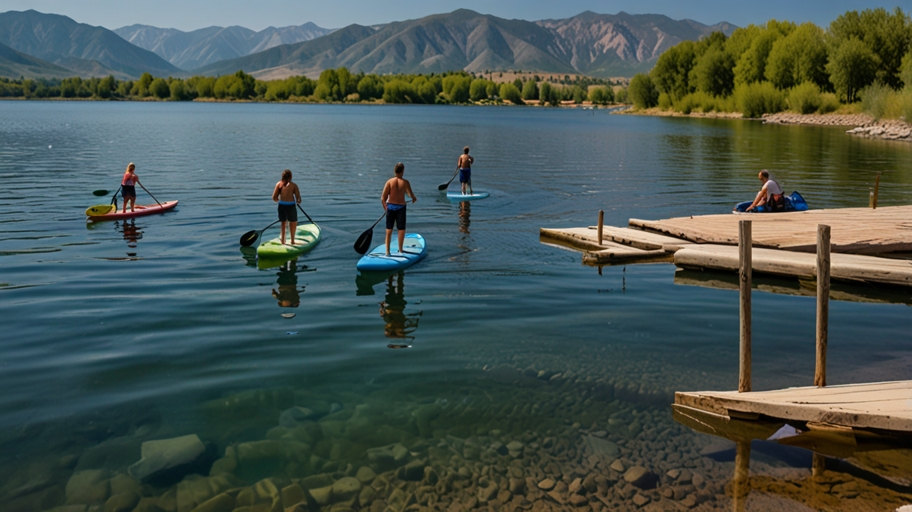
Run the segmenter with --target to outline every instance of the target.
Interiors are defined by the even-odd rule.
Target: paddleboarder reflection
[[[470,234],[469,228],[470,224],[470,212],[471,214],[470,202],[466,201],[459,202],[459,207],[458,214],[459,220],[458,224],[460,232],[467,235]]]
[[[300,304],[300,295],[304,290],[304,286],[298,288],[297,265],[297,259],[286,262],[279,269],[277,283],[277,288],[272,288],[272,295],[277,301],[279,307],[288,308],[297,308]],[[304,266],[299,270],[306,270],[306,266]]]
[[[385,300],[379,303],[379,312],[385,323],[384,333],[386,337],[404,340],[398,343],[389,343],[388,348],[396,349],[401,348],[407,348],[411,346],[407,341],[414,340],[413,332],[417,329],[419,318],[423,312],[411,313],[404,313],[407,302],[404,297],[404,273],[400,272],[388,278]]]
[[[127,219],[129,220],[124,220],[121,226],[119,226],[119,230],[122,234],[124,239],[127,243],[128,247],[135,248],[138,240],[142,238],[142,231],[135,225],[135,219]]]

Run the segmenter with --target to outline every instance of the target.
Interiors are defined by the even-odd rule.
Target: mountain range
[[[80,23],[64,16],[29,11],[0,13],[0,42],[16,53],[16,61],[0,50],[0,76],[60,77],[60,68],[71,72],[61,76],[114,76],[118,78],[136,78],[145,71],[157,76],[225,75],[242,70],[264,80],[304,74],[315,78],[323,69],[343,67],[367,73],[424,73],[463,70],[472,72],[506,70],[567,74],[577,73],[598,77],[623,77],[651,69],[661,52],[684,40],[696,40],[718,30],[730,35],[736,27],[727,23],[705,25],[692,20],[674,20],[662,15],[599,14],[587,11],[571,18],[539,21],[510,20],[463,9],[449,13],[375,26],[350,25],[336,31],[308,24],[278,28],[271,27],[258,32],[241,27],[211,27],[188,32],[136,24],[113,31]],[[25,57],[37,58],[27,65]]]
[[[116,29],[113,32],[135,45],[155,53],[175,66],[185,70],[194,69],[221,61],[260,52],[276,46],[307,41],[329,34],[333,30],[322,28],[309,22],[302,25],[277,28],[270,27],[258,32],[240,26],[224,27],[210,27],[187,32],[170,28],[166,29],[143,25],[133,25]]]

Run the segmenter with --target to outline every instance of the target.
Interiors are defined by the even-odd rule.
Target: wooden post
[[[751,448],[749,441],[741,441],[736,444],[735,465],[735,471],[733,481],[733,510],[737,512],[745,511],[747,497],[750,491],[749,467]]]
[[[816,327],[816,365],[814,381],[814,385],[820,387],[826,386],[826,355],[828,339],[828,308],[830,288],[830,225],[818,225],[817,250],[817,304]]]
[[[597,234],[598,240],[598,245],[602,245],[603,228],[604,216],[604,211],[600,210],[598,214]]]
[[[874,194],[873,190],[870,186],[869,189],[869,208],[874,208]]]
[[[818,477],[822,476],[825,469],[825,465],[826,461],[825,456],[817,453],[812,453],[812,477]]]
[[[739,225],[739,263],[740,299],[740,347],[739,392],[751,392],[751,308],[752,264],[752,243],[751,220],[740,220]]]
[[[879,183],[881,175],[881,171],[876,173],[876,178],[875,185],[873,193],[873,208],[876,209],[878,201]]]

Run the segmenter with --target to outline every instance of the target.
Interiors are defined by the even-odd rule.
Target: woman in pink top
[[[139,183],[139,179],[135,172],[135,165],[131,162],[127,167],[122,180],[121,191],[124,201],[123,213],[126,213],[127,204],[129,201],[131,213],[134,211],[136,198],[135,185]]]

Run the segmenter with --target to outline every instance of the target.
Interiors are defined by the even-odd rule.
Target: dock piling
[[[879,187],[879,183],[881,175],[881,172],[877,172],[876,175],[875,184],[873,194],[872,203],[872,208],[875,209],[877,208],[878,197]]]
[[[739,225],[739,271],[740,293],[740,349],[739,392],[751,392],[751,315],[752,243],[751,220],[740,220]]]
[[[598,244],[603,246],[603,239],[602,241],[603,236],[604,214],[604,210],[599,210],[598,216],[597,231]]]
[[[826,386],[826,357],[828,338],[828,310],[830,287],[830,225],[818,225],[817,238],[817,303],[816,326],[816,365],[814,381],[814,385],[820,387]]]

